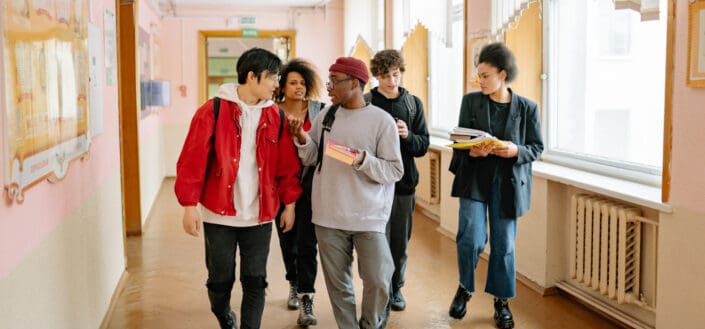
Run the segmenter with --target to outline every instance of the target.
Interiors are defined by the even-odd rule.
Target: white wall
[[[112,296],[126,265],[123,246],[120,171],[116,170],[96,192],[77,209],[65,218],[63,223],[53,231],[8,275],[0,280],[0,290],[2,294],[0,301],[0,328],[19,328],[94,329],[99,327],[107,310]],[[16,218],[16,220],[30,220],[26,218]]]

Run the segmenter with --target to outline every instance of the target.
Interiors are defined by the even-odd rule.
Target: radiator
[[[419,183],[416,190],[416,198],[423,203],[430,205],[435,205],[440,203],[440,155],[438,151],[433,150],[429,150],[425,156],[416,159],[417,168],[419,172]]]
[[[579,194],[573,196],[571,200],[571,220],[570,277],[576,282],[596,291],[609,299],[616,300],[618,304],[630,303],[641,304],[640,297],[641,227],[641,210],[610,200],[598,196]]]

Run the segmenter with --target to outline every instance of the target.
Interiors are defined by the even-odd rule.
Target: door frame
[[[121,174],[123,224],[124,236],[138,236],[142,234],[140,174],[139,159],[139,120],[137,80],[137,39],[136,35],[137,17],[137,0],[122,0],[116,2],[117,41],[119,50],[117,55],[118,63],[118,98]]]
[[[243,30],[206,30],[202,31],[199,31],[198,40],[198,57],[199,79],[199,104],[204,103],[207,99],[207,53],[206,55],[207,46],[206,42],[208,37],[226,37],[243,38]],[[296,33],[294,30],[258,30],[257,38],[272,38],[285,37],[289,38],[290,44],[290,58],[294,58],[296,53],[296,45],[295,41]]]

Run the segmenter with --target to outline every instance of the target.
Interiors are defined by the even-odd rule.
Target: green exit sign
[[[246,29],[242,29],[242,36],[245,37],[258,37],[258,31],[257,29],[249,28],[244,28]]]
[[[240,19],[240,23],[243,24],[255,24],[256,20],[257,19],[253,16],[242,16]]]

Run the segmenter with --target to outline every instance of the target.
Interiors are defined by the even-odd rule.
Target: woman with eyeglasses
[[[516,234],[517,217],[522,216],[529,208],[532,182],[531,163],[538,159],[543,150],[538,104],[515,93],[508,84],[516,78],[518,70],[515,58],[511,50],[501,43],[493,43],[484,47],[480,53],[477,68],[481,91],[467,94],[462,99],[458,126],[486,131],[503,141],[500,145],[492,142],[474,146],[467,150],[455,150],[449,169],[455,176],[451,192],[452,196],[460,198],[459,223],[456,239],[459,274],[459,285],[449,310],[449,315],[460,320],[467,313],[466,305],[475,289],[475,269],[488,239],[488,227],[489,233],[490,253],[485,291],[494,296],[494,319],[497,327],[504,329],[513,328],[514,322],[507,300],[516,296],[516,279],[514,246]]]
[[[286,278],[290,284],[287,306],[292,310],[300,309],[297,324],[301,326],[316,325],[318,321],[313,313],[313,296],[315,292],[314,285],[317,272],[317,242],[311,218],[311,183],[313,175],[313,167],[303,167],[301,178],[303,191],[295,206],[295,222],[294,227],[291,231],[284,233],[279,223],[280,216],[276,217],[278,235],[286,272]],[[311,123],[325,104],[314,100],[318,98],[321,82],[312,64],[302,59],[293,59],[282,67],[278,93],[275,99],[280,107],[289,118],[297,118],[304,121],[304,128],[307,132],[311,128]]]

